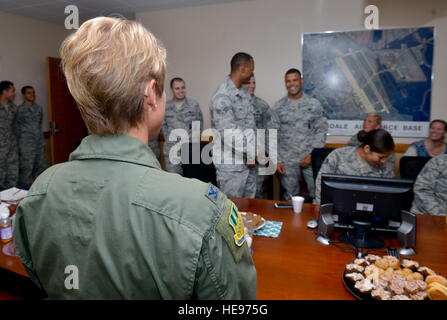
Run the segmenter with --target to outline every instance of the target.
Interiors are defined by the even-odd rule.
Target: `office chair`
[[[417,176],[424,166],[431,158],[431,157],[408,156],[403,156],[400,160],[399,165],[399,169],[401,178],[406,179],[416,180]]]
[[[318,174],[322,164],[327,156],[335,149],[333,148],[316,148],[312,150],[311,157],[311,162],[314,180],[316,180]]]
[[[202,151],[204,147],[209,144],[206,142],[194,143],[186,143],[182,145],[181,150],[181,154],[185,156],[185,152],[188,152],[188,157],[186,158],[190,160],[186,163],[182,163],[183,176],[189,178],[195,178],[202,181],[207,183],[211,182],[213,184],[217,186],[216,170],[213,163],[207,164],[203,163],[201,156]],[[200,163],[193,164],[193,158],[198,162]]]

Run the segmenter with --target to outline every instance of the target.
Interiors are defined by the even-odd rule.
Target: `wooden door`
[[[60,67],[61,58],[47,57],[47,72],[48,90],[49,112],[51,139],[51,146],[52,164],[55,164],[68,161],[69,155],[76,147],[79,143],[81,139],[87,135],[87,130],[74,100],[67,87],[66,80]]]

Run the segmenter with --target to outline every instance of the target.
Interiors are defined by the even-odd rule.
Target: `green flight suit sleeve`
[[[22,213],[23,209],[22,208],[23,203],[17,209],[17,211],[14,217],[13,226],[13,230],[14,244],[18,255],[26,271],[35,285],[41,289],[43,288],[34,269],[31,257],[30,248],[27,232],[24,219],[25,219]],[[22,202],[25,202],[23,199]]]
[[[205,236],[203,242],[196,272],[196,277],[193,298],[198,299],[256,299],[257,281],[257,277],[250,250],[245,241],[238,247],[234,238],[235,232],[228,222],[230,217],[233,203],[227,199],[224,211],[214,231]],[[228,235],[232,233],[232,240]]]

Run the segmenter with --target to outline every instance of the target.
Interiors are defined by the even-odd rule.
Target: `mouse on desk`
[[[318,221],[314,219],[310,220],[309,220],[306,225],[308,226],[306,227],[313,229],[317,227],[318,225]]]

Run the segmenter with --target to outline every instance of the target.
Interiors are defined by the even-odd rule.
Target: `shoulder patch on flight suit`
[[[207,198],[208,198],[215,203],[218,197],[218,190],[213,184],[209,183],[209,188],[207,190],[206,194],[205,194]]]
[[[244,248],[243,245],[245,241],[244,228],[243,219],[237,208],[233,202],[227,199],[224,211],[215,229],[223,236],[231,252],[236,263],[240,261],[244,252]]]

